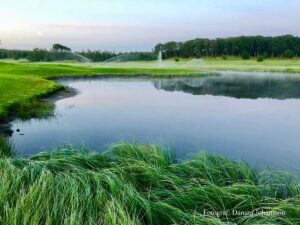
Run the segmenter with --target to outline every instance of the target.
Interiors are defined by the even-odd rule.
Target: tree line
[[[148,61],[157,59],[157,55],[153,52],[121,52],[117,53],[109,51],[95,51],[87,50],[89,51],[85,51],[77,52],[77,53],[93,61],[94,62],[101,62],[120,56],[125,56],[121,58],[119,59],[123,61],[129,60],[127,61]]]
[[[226,56],[255,57],[263,56],[264,57],[285,57],[289,58],[300,55],[300,37],[289,35],[282,36],[271,37],[257,36],[246,36],[225,38],[209,39],[199,38],[182,42],[177,42],[173,41],[162,44],[157,44],[153,50],[157,53],[161,50],[163,58],[180,57],[197,57],[195,58],[207,56],[213,57],[220,56]]]
[[[145,61],[157,59],[157,55],[161,51],[164,59],[175,57],[179,58],[183,57],[184,58],[193,57],[197,58],[204,57],[213,57],[222,56],[225,60],[227,56],[238,56],[247,59],[251,57],[257,57],[261,60],[268,57],[280,57],[291,58],[300,56],[300,37],[289,35],[282,36],[271,37],[257,36],[245,36],[225,38],[210,39],[204,38],[199,38],[182,42],[171,41],[163,44],[157,44],[151,52],[138,52],[118,53],[111,51],[90,51],[92,50],[76,52],[79,54],[95,62],[102,62],[115,57],[123,55],[127,55],[127,57],[123,57],[122,60],[137,61]],[[18,59],[25,58],[31,61],[47,61],[74,60],[74,54],[70,54],[72,49],[60,44],[54,44],[51,50],[36,48],[31,51],[23,50],[14,50],[0,49],[0,59],[11,58],[18,60]]]
[[[19,50],[14,50],[0,49],[0,59],[5,59],[9,58],[13,59],[18,60],[22,58],[27,58],[30,52],[31,51]]]
[[[73,54],[71,49],[68,47],[57,43],[53,45],[51,50],[49,50],[40,48],[36,48],[31,51],[25,50],[16,50],[0,49],[0,59],[6,59],[8,58],[17,60],[21,59],[27,59],[32,62],[36,62],[40,61],[47,62],[67,60],[74,60],[79,61],[83,59],[79,55],[87,58],[95,62],[102,62],[118,56],[126,56],[119,59],[122,61],[137,61],[141,60],[142,61],[154,60],[158,57],[152,52],[136,52],[116,53],[112,51],[98,51],[100,50],[95,51],[87,50],[89,51],[74,52],[77,54]]]
[[[68,47],[63,46],[62,48],[54,44],[53,47],[49,52],[47,49],[36,48],[31,51],[23,50],[14,50],[0,49],[0,59],[13,59],[17,60],[22,59],[27,59],[32,62],[47,62],[69,60],[73,60],[80,61],[80,57],[74,55]],[[112,58],[125,55],[126,57],[121,58],[122,61],[146,61],[155,60],[157,57],[154,52],[135,52],[121,53],[117,53],[110,51],[93,51],[87,50],[89,51],[74,52],[81,55],[95,62],[103,62]]]

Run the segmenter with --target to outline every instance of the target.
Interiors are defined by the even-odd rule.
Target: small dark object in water
[[[25,134],[21,133],[18,135],[25,136],[23,135]]]
[[[16,129],[17,132],[20,132],[20,129]]]

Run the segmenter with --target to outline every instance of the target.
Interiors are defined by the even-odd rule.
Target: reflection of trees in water
[[[285,75],[287,77],[279,76],[251,76],[247,75],[243,76],[231,76],[227,75],[223,76],[210,77],[196,78],[182,78],[153,80],[154,86],[158,89],[162,89],[168,91],[179,91],[196,95],[206,95],[227,96],[237,98],[250,98],[248,99],[265,98],[283,99],[294,98],[300,98],[300,77]]]
[[[13,131],[10,124],[8,123],[4,123],[6,124],[0,124],[0,138],[1,136],[6,137],[11,137],[13,133]]]

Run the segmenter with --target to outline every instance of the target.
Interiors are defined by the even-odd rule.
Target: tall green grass
[[[235,162],[219,156],[201,153],[186,161],[178,163],[174,154],[160,147],[149,145],[125,144],[119,144],[113,146],[105,152],[101,153],[91,152],[84,149],[77,150],[71,147],[56,149],[50,152],[34,155],[27,159],[19,157],[15,158],[1,157],[0,162],[0,224],[32,224],[36,225],[45,224],[66,224],[75,225],[89,224],[122,225],[151,224],[155,225],[164,224],[202,224],[206,225],[241,224],[300,224],[300,211],[299,184],[295,178],[288,174],[275,172],[266,172],[258,173],[242,162]],[[208,216],[206,212],[221,212],[228,210],[249,211],[256,210],[274,213],[264,216],[257,214],[252,216],[238,215]],[[279,214],[284,211],[285,215]]]
[[[33,99],[31,100],[23,101],[12,104],[9,108],[10,113],[18,118],[22,120],[28,120],[33,118],[44,119],[51,117],[55,116],[54,115],[55,104],[51,102],[42,101],[42,100]]]
[[[9,139],[1,135],[0,136],[0,158],[13,157],[14,155],[14,148],[13,144],[9,141]]]

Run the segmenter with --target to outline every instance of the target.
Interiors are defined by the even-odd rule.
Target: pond
[[[11,138],[19,154],[26,155],[48,150],[56,146],[71,143],[78,146],[83,145],[94,150],[100,151],[113,143],[121,141],[158,144],[174,148],[179,158],[185,157],[202,150],[227,156],[233,159],[242,159],[257,167],[267,167],[284,168],[300,170],[300,75],[269,73],[225,72],[219,76],[180,78],[103,78],[59,80],[61,83],[77,90],[77,95],[56,100],[55,117],[43,120],[34,119],[24,122],[16,120],[11,123],[12,134]],[[15,132],[18,128],[22,132]]]

